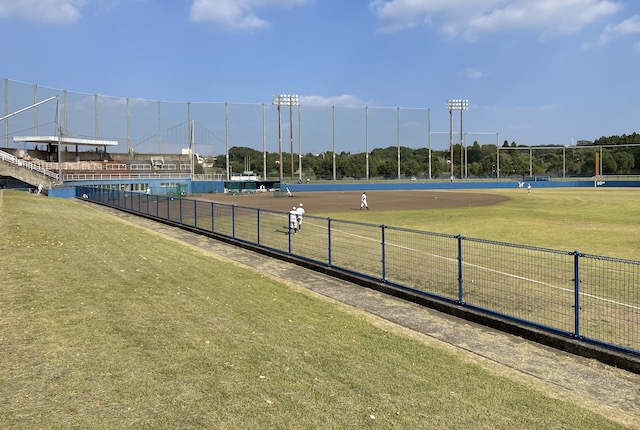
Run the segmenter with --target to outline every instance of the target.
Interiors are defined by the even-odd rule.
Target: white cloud
[[[310,0],[194,0],[190,12],[190,20],[198,22],[209,22],[229,30],[243,30],[262,29],[268,27],[270,23],[256,15],[255,10],[257,9],[273,7],[280,8],[289,8],[303,5],[310,2]]]
[[[9,17],[14,17],[29,21],[45,23],[64,24],[68,24],[73,23],[79,20],[81,16],[80,10],[85,6],[88,0],[0,0],[0,18]]]
[[[466,77],[468,79],[479,79],[483,78],[487,76],[488,75],[480,70],[472,68],[468,68],[460,72],[459,75]]]
[[[621,10],[622,6],[619,0],[476,0],[472,2],[468,0],[371,0],[370,7],[379,19],[379,30],[385,32],[391,32],[423,24],[436,27],[445,34],[451,37],[462,36],[472,40],[481,34],[510,31],[520,29],[529,29],[539,31],[543,34],[566,34],[578,32],[585,26]]]
[[[586,43],[582,45],[582,48],[587,49],[606,45],[615,39],[629,35],[640,33],[640,15],[635,15],[617,24],[608,24],[600,35],[598,41],[590,43]]]
[[[355,96],[346,94],[342,95],[328,97],[320,96],[299,96],[300,105],[305,106],[315,106],[324,107],[328,106],[347,107],[361,107],[365,104]]]

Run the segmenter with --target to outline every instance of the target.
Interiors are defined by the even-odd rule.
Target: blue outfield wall
[[[481,189],[503,189],[518,188],[518,182],[505,182],[501,181],[489,182],[409,182],[387,183],[371,183],[367,182],[357,183],[333,183],[311,184],[286,184],[292,192],[335,191],[404,190],[444,190]],[[542,181],[530,182],[533,188],[566,188],[587,187],[591,188],[598,187],[640,187],[640,180],[610,181],[578,180],[576,181]]]
[[[444,182],[401,182],[373,183],[364,181],[360,183],[354,182],[349,183],[333,182],[322,183],[284,184],[293,192],[361,191],[388,190],[446,190],[503,189],[518,188],[518,181],[510,181],[478,182],[472,181],[466,182],[462,181]],[[160,182],[174,182],[185,184],[189,194],[223,193],[225,181],[202,181],[157,179],[149,180],[129,180],[106,180],[74,181],[72,186],[49,189],[49,196],[65,198],[71,198],[75,197],[74,187],[91,186],[110,184],[115,185],[137,183],[150,183],[154,194],[160,194]],[[530,182],[533,188],[594,188],[640,187],[640,180],[581,180],[563,181],[557,180],[555,181],[538,181]]]

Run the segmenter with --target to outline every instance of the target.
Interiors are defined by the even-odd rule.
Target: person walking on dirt
[[[369,210],[367,202],[367,199],[366,192],[363,192],[361,198],[361,202],[360,209],[361,211],[363,207],[366,207],[367,210]]]

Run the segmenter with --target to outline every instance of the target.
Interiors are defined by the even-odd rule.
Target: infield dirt
[[[338,192],[331,192],[312,192],[294,193],[293,197],[275,197],[273,193],[233,194],[216,193],[212,194],[196,194],[189,197],[193,198],[240,206],[287,212],[293,207],[302,202],[307,213],[316,213],[339,212],[360,209],[360,200],[362,191],[352,191]],[[489,205],[506,200],[507,197],[483,193],[449,192],[420,190],[410,191],[376,191],[366,191],[369,209],[374,211],[397,210],[434,209],[468,206],[482,206]]]

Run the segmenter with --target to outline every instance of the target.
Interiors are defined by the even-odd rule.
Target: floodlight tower
[[[452,116],[452,110],[460,110],[460,134],[461,156],[461,178],[463,175],[462,159],[463,149],[463,135],[462,116],[463,110],[467,110],[469,104],[468,100],[464,99],[452,99],[446,101],[445,105],[450,115],[450,171],[451,179],[453,179],[453,136],[452,127],[453,123]]]
[[[290,139],[291,161],[291,178],[293,179],[294,164],[293,159],[293,133],[292,110],[293,106],[299,106],[298,95],[280,94],[274,94],[272,100],[272,104],[277,106],[278,112],[278,131],[279,153],[279,179],[282,183],[283,177],[283,168],[282,145],[281,116],[281,106],[290,106]]]

